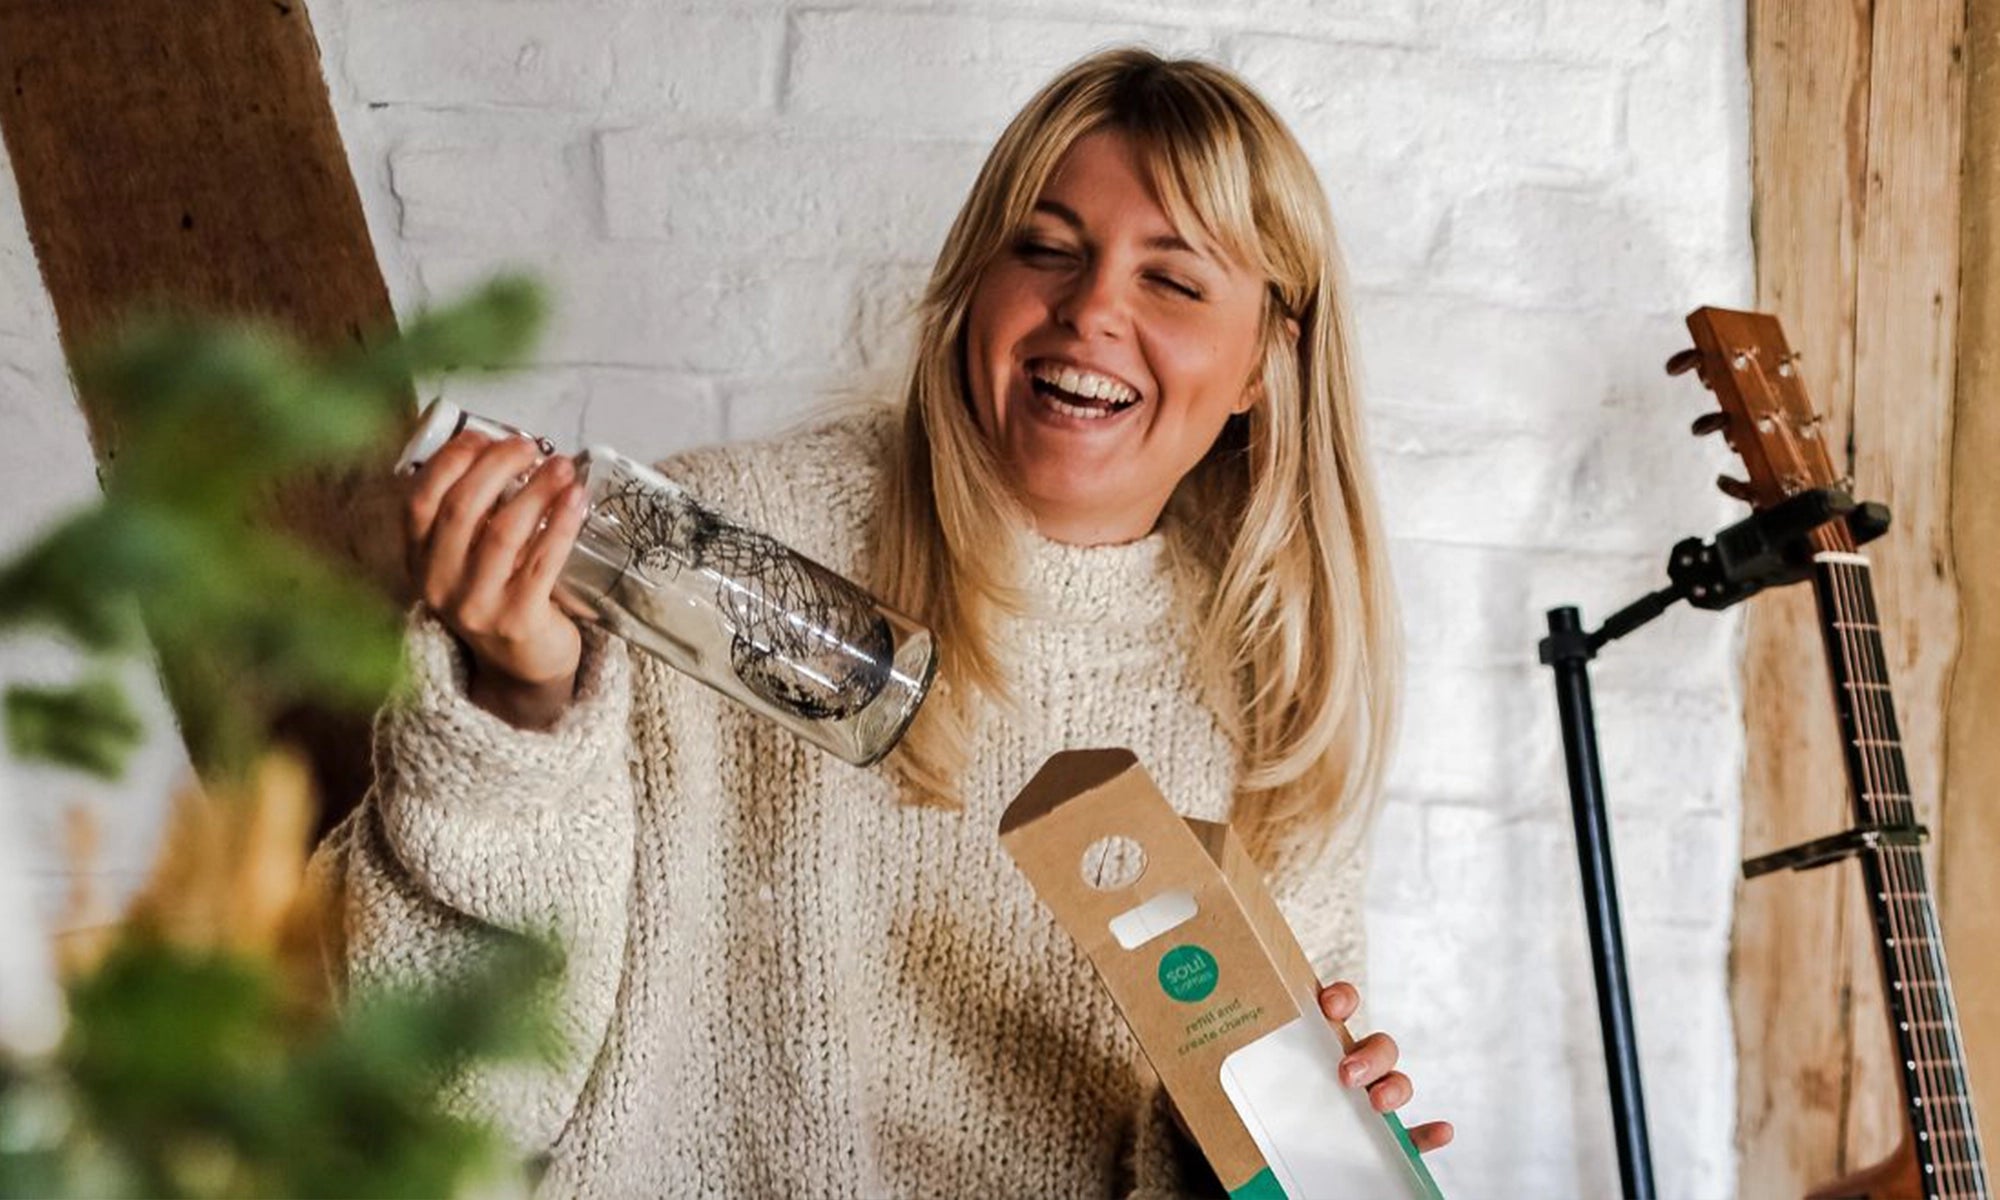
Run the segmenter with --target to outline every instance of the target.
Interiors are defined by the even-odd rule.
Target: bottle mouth
[[[407,440],[394,468],[395,475],[407,476],[415,473],[445,444],[468,425],[471,415],[451,401],[439,397],[433,399],[423,411],[416,429]]]
[[[472,429],[498,441],[517,436],[533,441],[544,458],[556,453],[554,443],[547,438],[509,424],[471,412],[440,396],[432,400],[423,411],[416,429],[407,440],[394,469],[395,474],[405,476],[418,472],[440,448],[465,429]]]

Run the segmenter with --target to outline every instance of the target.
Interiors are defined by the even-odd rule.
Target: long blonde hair
[[[1393,734],[1399,677],[1399,635],[1372,481],[1364,458],[1341,266],[1325,197],[1307,157],[1276,115],[1241,81],[1218,66],[1122,48],[1097,54],[1072,65],[1034,97],[1001,135],[947,237],[920,305],[918,340],[907,384],[903,425],[874,535],[880,585],[893,603],[925,619],[940,636],[940,683],[894,760],[922,801],[953,805],[979,697],[1005,698],[1009,680],[992,638],[998,617],[1022,610],[1013,557],[993,530],[1024,527],[1027,516],[968,406],[961,346],[968,307],[983,270],[1019,233],[1056,165],[1079,137],[1111,127],[1131,138],[1172,221],[1201,232],[1268,278],[1261,397],[1245,416],[1232,418],[1210,451],[1180,484],[1167,510],[1216,582],[1202,617],[1203,676],[1242,761],[1233,819],[1270,869],[1316,854],[1336,832],[1366,827]]]

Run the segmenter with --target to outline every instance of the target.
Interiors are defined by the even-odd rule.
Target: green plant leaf
[[[10,752],[16,759],[66,765],[108,780],[121,776],[127,760],[142,738],[144,728],[117,680],[99,676],[70,687],[38,687],[19,685],[8,688],[4,700],[7,739]]]

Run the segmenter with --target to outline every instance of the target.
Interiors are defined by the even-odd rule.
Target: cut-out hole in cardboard
[[[1162,893],[1111,920],[1110,931],[1123,949],[1131,951],[1190,920],[1197,913],[1198,905],[1190,892],[1177,889]]]
[[[1085,849],[1080,866],[1083,877],[1092,887],[1106,891],[1116,891],[1132,886],[1143,875],[1147,862],[1145,852],[1138,842],[1129,837],[1115,834],[1098,839]]]

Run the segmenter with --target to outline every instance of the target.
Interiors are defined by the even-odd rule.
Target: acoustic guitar
[[[1877,947],[1908,1125],[1904,1143],[1887,1161],[1812,1193],[1814,1200],[1854,1197],[1991,1200],[1936,911],[1931,900],[1891,691],[1868,559],[1858,552],[1852,525],[1837,519],[1812,530],[1800,554],[1808,558],[1844,749],[1856,827],[1788,854],[1791,866],[1807,866],[1851,855],[1858,857]],[[1722,480],[1722,490],[1762,511],[1813,489],[1843,489],[1815,412],[1775,316],[1702,307],[1686,319],[1697,348],[1677,354],[1667,367],[1673,374],[1695,368],[1722,408],[1697,420],[1696,433],[1723,433],[1748,470],[1749,481]]]

